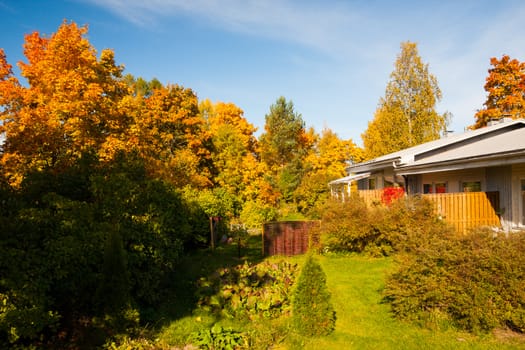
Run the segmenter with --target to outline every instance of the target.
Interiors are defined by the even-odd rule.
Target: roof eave
[[[373,172],[379,170],[386,169],[384,168],[394,167],[393,164],[400,161],[400,157],[395,157],[388,159],[377,162],[362,163],[350,166],[346,169],[348,173],[354,173]]]
[[[413,175],[446,171],[485,167],[500,166],[521,163],[525,162],[525,149],[509,152],[505,152],[477,157],[463,158],[425,164],[408,166],[403,166],[396,169],[396,175]]]

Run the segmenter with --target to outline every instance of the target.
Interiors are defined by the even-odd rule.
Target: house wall
[[[417,193],[423,193],[423,184],[447,183],[447,192],[463,192],[463,189],[461,185],[464,182],[470,182],[481,181],[481,191],[487,191],[487,185],[486,172],[484,168],[478,169],[468,169],[444,172],[439,172],[423,174],[421,175],[417,185]]]
[[[467,169],[412,175],[408,176],[407,190],[412,194],[423,193],[425,184],[447,183],[447,193],[463,192],[463,182],[480,182],[482,192],[488,192],[497,191],[499,194],[499,208],[493,208],[499,216],[501,223],[503,229],[507,231],[514,229],[525,229],[525,163],[519,163],[517,164],[483,168]],[[384,187],[385,179],[390,182],[389,179],[393,178],[393,173],[387,170],[373,174],[370,178],[375,179],[375,189],[380,189]],[[369,189],[369,179],[364,179],[359,181],[359,190]]]
[[[512,166],[511,184],[512,198],[512,204],[513,204],[511,212],[512,212],[512,228],[525,228],[525,219],[523,214],[524,212],[523,190],[521,182],[525,179],[525,164],[516,164]]]
[[[372,174],[367,178],[359,180],[357,185],[359,190],[380,189],[384,187],[384,173],[382,170],[381,172],[377,172]],[[371,184],[373,181],[374,185],[372,189]]]
[[[363,179],[357,181],[357,186],[358,190],[381,189],[388,187],[395,183],[402,185],[404,181],[402,177],[394,174],[394,168],[387,168],[382,171],[376,172],[371,174],[370,177]],[[370,184],[372,180],[375,184],[374,188],[370,188]]]
[[[414,176],[411,180],[414,185],[415,193],[423,193],[423,188],[424,184],[447,183],[447,192],[451,193],[458,192],[463,192],[462,183],[480,181],[481,185],[481,191],[498,191],[500,194],[500,208],[495,208],[500,215],[502,227],[506,230],[521,227],[525,227],[524,207],[521,182],[525,179],[525,164],[517,164],[519,165],[459,170],[455,171],[431,173]]]
[[[512,198],[512,184],[511,180],[512,174],[512,166],[502,166],[500,167],[490,167],[486,169],[487,191],[498,191],[500,198],[500,206],[499,211],[501,224],[504,229],[508,231],[513,227]]]

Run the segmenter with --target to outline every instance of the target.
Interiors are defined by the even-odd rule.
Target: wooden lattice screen
[[[318,228],[320,225],[320,221],[286,221],[284,222],[271,222],[263,224],[263,253],[265,256],[272,255],[282,255],[287,256],[303,254],[307,252],[311,244],[313,244],[318,241],[314,228]]]

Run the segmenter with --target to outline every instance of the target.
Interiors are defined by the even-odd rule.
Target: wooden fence
[[[426,194],[422,196],[429,199],[435,203],[436,207],[436,213],[442,217],[447,222],[455,227],[458,232],[465,233],[471,228],[483,226],[493,226],[500,227],[501,223],[498,214],[500,206],[499,191],[491,192],[466,192],[458,193]]]
[[[265,256],[272,255],[283,255],[288,256],[302,254],[308,251],[310,244],[317,241],[317,236],[313,234],[313,229],[320,227],[320,221],[285,221],[283,222],[271,222],[263,224],[263,253]]]
[[[424,194],[422,196],[431,200],[435,203],[436,213],[455,228],[459,233],[465,233],[471,228],[483,226],[491,226],[500,227],[501,223],[498,214],[500,206],[499,191],[491,192],[466,192],[454,193]],[[369,205],[381,202],[382,190],[361,190],[358,195]]]
[[[383,191],[383,189],[379,189],[377,190],[360,190],[358,191],[359,195],[365,202],[369,206],[375,203],[381,203],[381,199]]]

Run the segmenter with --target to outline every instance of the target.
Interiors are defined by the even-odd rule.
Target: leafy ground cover
[[[192,339],[204,348],[210,348],[215,344],[235,344],[257,349],[271,346],[275,349],[461,349],[520,349],[525,347],[525,339],[513,333],[499,330],[490,334],[476,336],[466,332],[458,331],[448,324],[442,324],[432,330],[395,319],[388,304],[383,302],[383,291],[386,273],[395,268],[394,258],[372,258],[361,255],[340,255],[332,254],[317,257],[327,277],[327,284],[336,313],[336,330],[328,336],[309,338],[296,333],[290,325],[290,317],[270,318],[225,318],[198,308],[199,301],[196,295],[196,281],[203,277],[208,277],[225,268],[243,265],[247,262],[251,264],[283,261],[301,266],[304,261],[304,256],[262,258],[258,239],[252,238],[248,248],[244,248],[242,257],[238,258],[236,246],[219,247],[215,252],[203,251],[186,259],[177,277],[177,283],[185,284],[186,288],[176,288],[185,292],[177,296],[172,304],[172,315],[177,314],[177,318],[170,318],[170,322],[165,322],[156,336],[159,344],[182,347],[188,339]],[[240,334],[246,335],[241,340]]]

